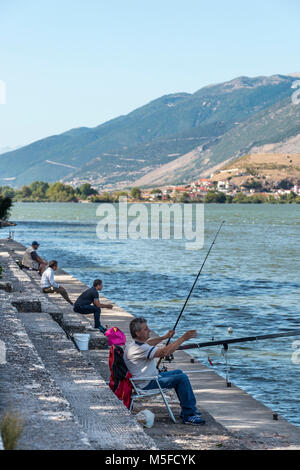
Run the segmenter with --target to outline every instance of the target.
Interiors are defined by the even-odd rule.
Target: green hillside
[[[214,148],[210,161],[210,165],[223,160],[240,146],[247,148],[257,137],[250,132],[249,139],[247,133],[250,128],[255,130],[255,124],[265,112],[289,102],[292,91],[291,86],[295,79],[293,77],[277,75],[270,77],[261,77],[253,78],[241,77],[226,83],[205,87],[193,94],[181,93],[164,96],[124,116],[119,117],[94,128],[79,128],[35,142],[28,146],[0,155],[0,184],[7,178],[15,177],[14,186],[28,184],[34,180],[55,181],[62,178],[66,180],[82,179],[91,177],[108,185],[133,181],[153,170],[165,165],[201,145],[205,149]],[[296,132],[297,123],[288,122],[275,132],[271,131],[265,135],[265,139],[285,138],[286,134]],[[237,126],[242,126],[239,131],[243,135],[237,136]],[[196,169],[201,169],[203,165],[200,161]],[[237,144],[231,146],[230,137]],[[223,145],[222,135],[225,140]]]

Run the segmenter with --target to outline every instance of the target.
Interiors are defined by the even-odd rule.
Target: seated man
[[[38,255],[37,250],[39,246],[39,244],[37,241],[33,241],[31,247],[27,248],[24,254],[22,261],[22,266],[28,269],[30,269],[38,271],[42,275],[45,270],[47,266],[47,261],[42,258]]]
[[[52,292],[58,293],[69,303],[73,306],[73,302],[70,299],[66,290],[64,287],[57,284],[54,279],[54,271],[56,271],[58,267],[58,263],[56,260],[52,260],[49,262],[49,266],[44,272],[41,279],[41,283],[42,291],[45,293],[54,293]]]
[[[134,378],[142,379],[144,377],[157,377],[162,388],[174,388],[180,402],[181,408],[181,417],[184,424],[200,425],[205,424],[205,420],[201,418],[196,406],[196,400],[188,377],[180,370],[175,370],[159,373],[156,367],[156,362],[155,358],[160,358],[173,353],[183,342],[196,336],[196,330],[188,331],[178,339],[167,346],[161,347],[155,347],[158,343],[165,339],[173,337],[175,332],[171,330],[162,337],[150,339],[150,331],[148,327],[147,322],[144,318],[140,317],[131,321],[130,326],[131,335],[134,341],[125,348],[124,359],[127,368]],[[146,390],[158,388],[156,380],[146,381],[138,381],[139,387]]]
[[[101,308],[105,308],[112,309],[114,305],[110,304],[104,304],[100,303],[99,298],[99,291],[101,291],[103,286],[102,280],[96,279],[93,283],[93,287],[86,290],[79,296],[74,305],[74,311],[78,313],[85,314],[89,314],[93,313],[94,315],[95,329],[101,330],[99,331],[104,334],[106,332],[106,328],[103,327],[100,322],[100,318]]]

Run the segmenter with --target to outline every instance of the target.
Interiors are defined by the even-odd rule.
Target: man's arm
[[[52,286],[58,288],[59,288],[59,284],[56,283],[54,279],[54,271],[50,268],[49,267],[50,272],[48,276],[48,279],[51,285]]]
[[[37,255],[37,261],[42,264],[48,264],[47,260],[45,260]]]
[[[165,335],[161,337],[153,338],[147,340],[146,343],[152,346],[155,346],[165,339],[173,337],[175,333],[175,330],[169,330]]]
[[[35,261],[39,263],[46,264],[47,264],[47,261],[42,258],[38,255],[36,251],[33,251],[31,254],[31,258]]]
[[[197,336],[197,331],[195,330],[192,330],[188,331],[183,335],[175,341],[167,346],[160,348],[158,348],[153,357],[163,357],[168,355],[171,354],[178,349],[178,348],[183,342],[188,340]]]
[[[93,304],[94,302],[94,305],[100,308],[105,308],[112,309],[113,307],[113,305],[111,304],[105,304],[99,303],[101,302],[97,299],[94,299]]]

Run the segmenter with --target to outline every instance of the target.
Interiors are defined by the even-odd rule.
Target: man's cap
[[[35,245],[39,246],[39,243],[37,241],[33,241],[32,244],[33,245]]]

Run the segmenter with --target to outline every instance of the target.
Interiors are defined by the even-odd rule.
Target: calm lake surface
[[[35,239],[41,243],[39,253],[47,259],[58,259],[61,267],[88,285],[96,278],[102,278],[104,283],[103,294],[136,316],[143,316],[147,318],[152,329],[161,334],[172,328],[203,261],[207,251],[222,220],[226,221],[211,252],[177,329],[178,335],[189,329],[198,329],[197,342],[252,335],[266,334],[300,327],[300,266],[299,253],[300,205],[279,205],[259,204],[237,205],[209,204],[205,206],[204,248],[196,251],[186,250],[185,240],[98,240],[95,228],[100,218],[96,216],[97,204],[40,203],[15,203],[11,218],[18,223],[14,230],[16,240],[28,246]],[[229,346],[230,380],[296,425],[300,427],[300,355],[296,354],[300,347],[300,337],[290,337]],[[224,376],[224,358],[221,353],[221,347],[189,351],[208,366],[208,355],[216,372]],[[2,229],[1,238],[8,236],[8,229]],[[228,326],[234,330],[231,335],[227,332]]]

